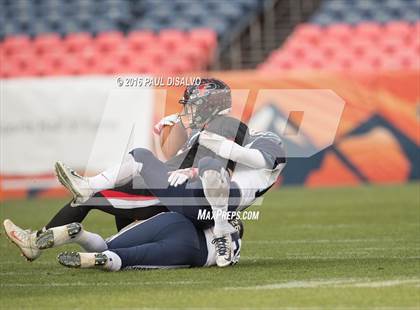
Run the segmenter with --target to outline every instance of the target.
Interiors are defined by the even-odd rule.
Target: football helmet
[[[189,123],[187,127],[194,129],[202,127],[216,116],[225,114],[229,112],[232,106],[231,95],[231,91],[228,85],[218,79],[210,78],[208,79],[201,79],[198,84],[191,85],[186,88],[183,97],[179,102],[179,103],[183,105],[183,112],[180,116],[187,116],[189,120]]]

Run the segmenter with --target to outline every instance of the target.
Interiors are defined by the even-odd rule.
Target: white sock
[[[53,232],[54,239],[54,243],[53,247],[57,247],[66,244],[72,243],[76,243],[83,247],[86,251],[91,252],[101,252],[107,249],[107,245],[105,241],[102,237],[97,234],[86,231],[82,228],[79,233],[72,237],[68,236],[68,229],[66,225],[55,227],[48,229]]]
[[[108,258],[108,260],[106,264],[105,264],[103,268],[110,271],[117,271],[121,269],[122,263],[121,258],[114,252],[108,250],[103,252]]]
[[[72,242],[79,244],[85,250],[88,252],[101,252],[107,250],[107,245],[105,241],[100,235],[86,231],[82,229],[76,236],[75,238],[71,239],[71,243]]]
[[[234,229],[232,225],[229,224],[228,219],[228,206],[226,205],[224,206],[212,206],[212,210],[214,217],[214,233],[216,237],[220,237],[227,234],[231,233]]]
[[[131,180],[134,176],[138,175],[141,169],[142,164],[135,161],[133,157],[129,154],[125,160],[120,164],[114,166],[110,168],[95,176],[88,178],[88,182],[91,188],[96,192],[113,188],[116,186],[120,186],[125,184]]]
[[[53,247],[55,247],[70,243],[74,240],[74,239],[69,236],[68,234],[68,230],[67,225],[62,225],[64,226],[53,227],[47,230],[53,232],[54,239],[54,243]]]

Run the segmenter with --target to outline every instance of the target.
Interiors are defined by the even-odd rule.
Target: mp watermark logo
[[[165,116],[166,99],[168,94],[166,90],[142,86],[123,86],[131,83],[138,84],[140,80],[127,82],[119,81],[108,97],[87,166],[87,171],[98,171],[97,163],[101,161],[101,155],[110,148],[118,151],[119,156],[114,159],[119,165],[119,171],[113,180],[117,183],[121,178],[132,187],[125,200],[121,195],[117,199],[128,207],[133,204],[133,195],[138,194],[140,198],[149,195],[155,198],[150,200],[151,205],[156,201],[174,206],[196,206],[202,204],[208,204],[203,193],[200,173],[190,173],[178,176],[187,179],[177,187],[169,185],[168,179],[171,172],[185,167],[185,159],[191,162],[190,167],[196,168],[199,160],[200,152],[178,152],[179,159],[161,158],[155,154],[162,154],[161,146],[153,137],[153,129],[154,123]],[[270,132],[280,137],[287,158],[309,158],[333,144],[345,104],[344,100],[331,90],[325,89],[260,89],[253,103],[247,102],[252,91],[248,89],[231,89],[233,105],[232,115],[240,120],[244,114],[251,134],[257,136],[262,132]],[[276,169],[258,168],[236,165],[234,170],[230,171],[230,177],[240,188],[241,197],[237,197],[235,202],[241,211],[251,204],[262,204],[264,192],[276,181],[280,172]],[[120,139],[109,142],[106,125],[111,121],[115,122],[116,117],[119,122]],[[195,142],[199,141],[200,131],[193,131],[190,135],[197,135]],[[230,158],[229,150],[224,150],[224,159]],[[145,176],[153,174],[153,179]],[[240,147],[250,148],[249,144]],[[183,110],[180,104],[179,111]],[[140,155],[132,157],[136,153]],[[178,162],[178,166],[172,164]],[[135,152],[140,149],[144,151]]]
[[[260,218],[260,211],[258,210],[233,211],[228,211],[218,210],[214,212],[204,209],[199,209],[198,211],[197,220],[214,220],[215,218],[219,218],[223,220],[232,220],[236,218],[237,218],[244,221],[249,220],[259,220]]]

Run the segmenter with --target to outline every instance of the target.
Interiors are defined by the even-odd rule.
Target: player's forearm
[[[206,132],[202,132],[199,139],[199,143],[212,151],[217,155],[223,158],[231,160],[240,164],[245,165],[249,167],[258,169],[267,168],[267,164],[265,159],[261,152],[256,149],[252,149],[243,147],[236,143],[221,136],[211,133]]]
[[[259,150],[255,149],[251,149],[243,147],[237,144],[232,141],[225,141],[228,143],[222,142],[220,150],[218,155],[226,159],[229,159],[233,161],[252,168],[259,169],[266,168],[267,164],[263,156]]]

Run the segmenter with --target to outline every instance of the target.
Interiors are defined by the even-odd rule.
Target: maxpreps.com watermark
[[[214,212],[208,210],[202,209],[200,209],[197,216],[197,220],[212,220],[215,218],[219,218],[219,217],[224,220],[230,220],[235,218],[239,218],[241,220],[258,220],[259,218],[259,211],[226,211],[218,210]]]
[[[118,87],[163,87],[167,86],[178,87],[184,86],[183,87],[194,85],[199,85],[201,81],[201,77],[192,77],[171,76],[167,77],[119,77],[115,80]]]

